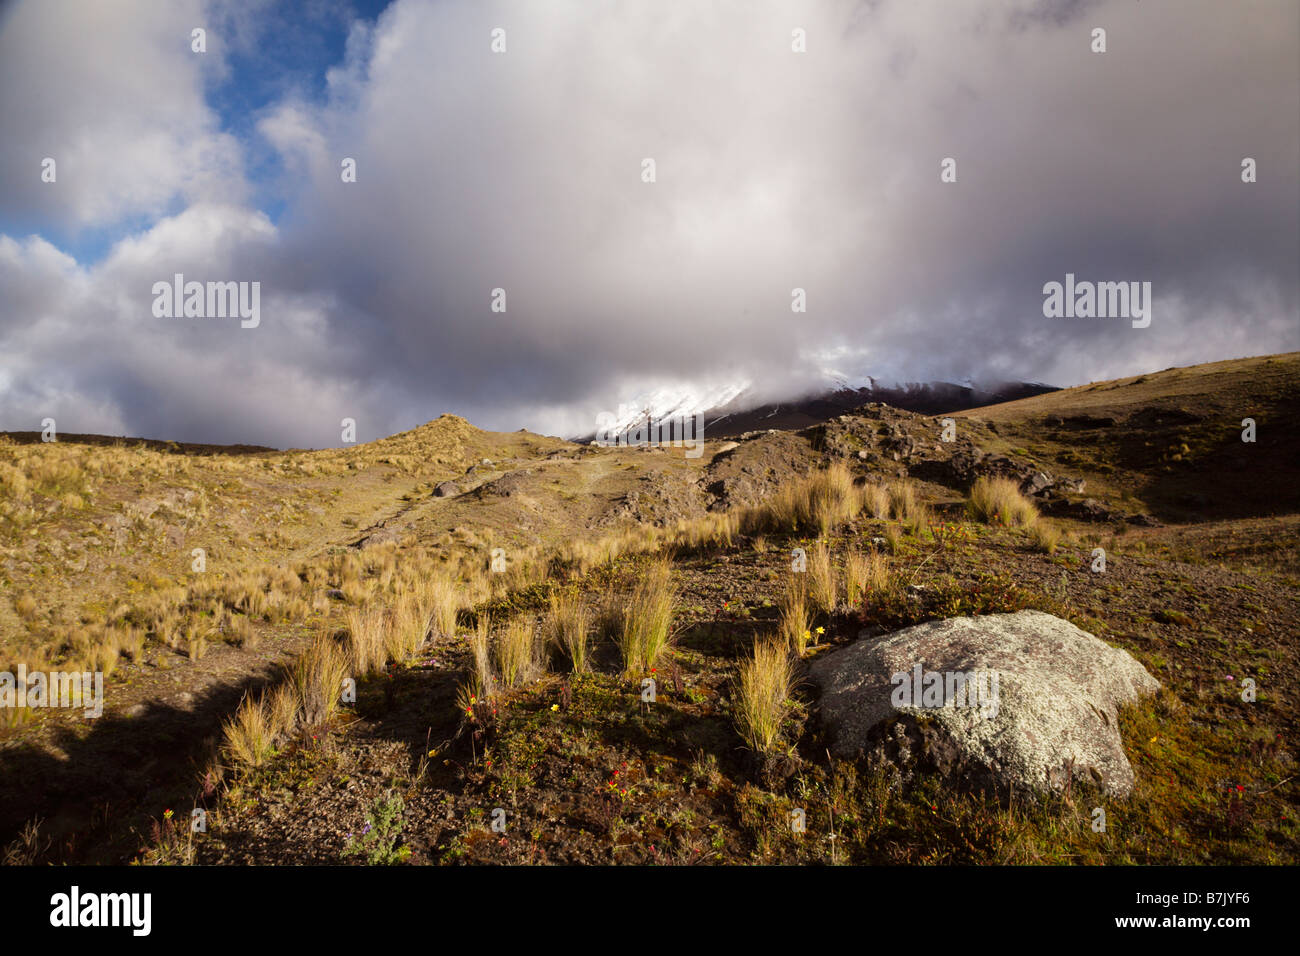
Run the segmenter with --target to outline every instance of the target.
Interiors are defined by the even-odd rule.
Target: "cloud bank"
[[[63,430],[298,447],[338,445],[341,418],[355,417],[363,441],[454,411],[487,428],[590,432],[598,412],[674,384],[704,392],[739,380],[776,399],[834,372],[851,379],[1008,378],[1070,384],[1194,362],[1300,348],[1300,8],[1291,0],[944,3],[937,0],[497,3],[397,0],[375,21],[355,21],[341,61],[325,65],[324,93],[288,88],[232,133],[212,92],[234,67],[224,51],[256,41],[272,57],[284,18],[258,31],[261,8],[192,3],[13,4],[0,23],[0,429],[31,429],[53,416]],[[254,330],[225,319],[155,319],[150,288],[180,272],[188,279],[261,282],[262,323]],[[1134,330],[1127,321],[1044,318],[1042,286],[1071,274],[1087,280],[1152,282],[1152,325]],[[81,262],[65,249],[94,229],[112,236],[102,256]],[[190,30],[207,25],[208,53],[191,53]],[[57,159],[57,182],[41,182],[42,158]],[[269,174],[249,157],[269,149],[278,161]],[[806,290],[807,312],[791,312],[792,289]],[[1244,157],[1257,163],[1257,182],[1241,181]],[[956,160],[956,182],[941,182],[943,159]],[[1106,53],[1092,52],[1094,28],[1106,30]],[[341,179],[343,159],[356,160],[356,182]],[[505,289],[506,311],[492,311],[493,289]],[[493,29],[505,30],[505,52],[492,51]],[[793,31],[804,30],[806,53],[792,51]],[[655,182],[643,182],[644,159],[654,159]]]

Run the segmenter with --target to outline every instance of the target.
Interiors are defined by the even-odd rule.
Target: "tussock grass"
[[[838,590],[836,577],[829,548],[823,539],[813,547],[808,557],[807,580],[807,590],[810,608],[814,614],[829,615],[835,611],[838,601]]]
[[[26,620],[34,617],[39,608],[38,602],[31,594],[25,593],[16,598],[13,604],[14,609],[20,618]]]
[[[865,585],[869,572],[869,556],[858,550],[851,550],[846,557],[844,579],[846,604],[851,609],[856,608],[863,598]]]
[[[852,476],[846,465],[835,463],[804,478],[784,484],[760,506],[749,509],[740,515],[739,530],[747,534],[755,534],[763,532],[792,533],[802,530],[828,534],[857,515],[862,506],[861,496],[854,486]]]
[[[308,650],[296,660],[291,673],[291,680],[301,709],[302,719],[307,726],[317,726],[330,720],[339,709],[343,679],[349,675],[349,656],[340,644],[326,635],[319,635]]]
[[[441,636],[450,637],[455,635],[460,610],[465,606],[465,598],[456,581],[446,576],[437,576],[423,580],[421,589],[417,591],[418,599],[430,615],[432,628]]]
[[[1033,503],[1020,492],[1017,484],[1008,478],[979,477],[972,488],[967,505],[969,513],[978,520],[991,524],[999,524],[1005,527],[1023,526],[1032,528],[1040,517]]]
[[[865,554],[857,553],[851,554],[846,571],[846,589],[857,594],[857,598],[851,602],[852,609],[864,612],[872,608],[883,606],[895,606],[902,598],[903,581],[884,554],[873,552]]]
[[[258,643],[257,633],[248,617],[242,614],[229,614],[224,625],[224,637],[227,642],[246,650],[254,650]]]
[[[278,738],[291,735],[298,725],[301,714],[301,705],[293,685],[286,682],[279,685],[263,698],[268,728],[273,737]]]
[[[235,714],[223,726],[223,735],[228,756],[237,763],[253,767],[260,766],[272,754],[274,747],[274,733],[266,707],[262,698],[245,696]]]
[[[907,534],[917,538],[921,538],[929,533],[929,529],[933,521],[933,513],[927,505],[918,502],[912,506],[906,518],[902,523]]]
[[[906,521],[913,518],[920,506],[920,501],[913,483],[905,479],[891,481],[885,488],[888,495],[890,515],[895,519]]]
[[[649,562],[623,610],[621,626],[618,636],[618,645],[623,659],[625,674],[644,673],[655,667],[661,654],[668,648],[673,638],[672,628],[676,600],[671,581],[671,559],[662,556]]]
[[[347,640],[346,647],[353,676],[357,678],[365,677],[382,670],[388,659],[387,653],[389,622],[388,617],[380,607],[369,607],[362,609],[350,609],[346,617]]]
[[[575,592],[551,595],[546,627],[549,640],[569,660],[574,673],[583,673],[588,669],[591,639],[591,616],[580,595]]]
[[[886,526],[884,533],[885,545],[891,555],[898,555],[901,545],[901,535],[897,527],[891,524]]]
[[[778,598],[778,609],[780,614],[779,635],[797,656],[802,656],[811,637],[811,629],[807,577],[806,573],[796,573],[792,572]]]
[[[384,650],[388,660],[401,661],[413,655],[424,644],[430,629],[430,615],[413,594],[405,593],[397,599],[391,613],[388,627],[384,635]]]
[[[807,483],[806,514],[809,525],[825,535],[855,517],[861,506],[861,499],[854,486],[852,476],[847,467],[838,462],[814,474]]]
[[[530,621],[517,618],[508,622],[497,637],[495,649],[496,662],[502,683],[508,689],[528,683],[537,677],[543,669],[536,626]]]
[[[868,481],[861,486],[859,493],[861,504],[861,510],[874,519],[886,519],[890,518],[891,505],[889,492],[885,487],[876,482]]]
[[[1029,533],[1035,549],[1047,554],[1054,554],[1062,542],[1062,533],[1057,527],[1045,520],[1039,520],[1030,526]]]
[[[684,519],[677,522],[670,539],[672,547],[698,552],[732,547],[740,524],[739,515],[733,512],[720,512],[693,519]]]
[[[480,617],[474,630],[467,637],[471,655],[471,665],[467,687],[468,697],[478,701],[488,699],[498,694],[499,682],[492,659],[490,638],[491,626],[488,617]]]
[[[781,726],[794,710],[790,700],[793,683],[793,666],[787,648],[781,641],[756,641],[752,656],[742,662],[738,679],[735,709],[735,721],[738,732],[752,751],[761,754],[769,753],[776,749],[781,737]]]

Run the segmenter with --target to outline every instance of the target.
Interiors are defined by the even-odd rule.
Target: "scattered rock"
[[[437,485],[433,492],[434,497],[453,497],[460,494],[460,489],[458,485],[451,481],[446,481]]]
[[[1161,522],[1150,514],[1135,514],[1127,517],[1127,522],[1133,525],[1143,527],[1161,527]]]
[[[1041,471],[1035,471],[1021,482],[1020,489],[1022,494],[1032,496],[1037,495],[1052,488],[1055,483],[1054,479],[1046,473]]]
[[[482,497],[490,496],[512,497],[525,489],[527,483],[525,479],[533,474],[531,470],[526,469],[522,470],[509,472],[494,480],[486,483],[477,490]]]
[[[1067,517],[1090,522],[1102,522],[1117,520],[1120,516],[1108,509],[1095,499],[1071,500],[1061,498],[1050,500],[1041,506],[1044,513],[1056,517]]]
[[[1069,781],[1097,784],[1107,796],[1126,797],[1133,789],[1133,771],[1124,753],[1118,731],[1118,707],[1159,690],[1159,685],[1133,657],[1063,620],[1037,610],[1020,613],[954,618],[913,626],[879,638],[866,638],[814,661],[810,674],[821,690],[821,713],[836,755],[888,761],[908,775],[918,770],[938,772],[968,786],[1004,791],[1063,790]],[[942,674],[938,698],[913,703],[910,693],[918,666],[921,675]],[[960,691],[954,675],[960,674],[982,693]],[[949,687],[955,693],[944,702],[943,695]]]

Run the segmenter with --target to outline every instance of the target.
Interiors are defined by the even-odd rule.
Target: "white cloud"
[[[21,5],[0,34],[0,110],[15,136],[0,147],[5,200],[49,221],[85,224],[185,205],[123,242],[89,271],[37,242],[0,246],[0,342],[17,344],[0,369],[6,428],[56,399],[152,436],[301,445],[335,443],[339,417],[357,417],[370,438],[452,411],[488,427],[586,430],[596,414],[666,382],[690,382],[700,391],[748,380],[768,398],[800,389],[825,370],[886,378],[1017,378],[1068,383],[1173,364],[1300,347],[1297,280],[1300,146],[1300,9],[1288,0],[1228,6],[1206,0],[1086,3],[784,2],[626,4],[397,2],[374,25],[354,28],[345,61],[330,71],[324,104],[295,91],[266,111],[255,128],[284,157],[287,212],[277,226],[249,209],[237,151],[202,100],[204,74],[184,43],[196,6],[138,7],[106,26],[109,50],[77,43],[74,64],[44,6]],[[263,328],[243,332],[155,324],[138,298],[172,273],[263,282]],[[1044,320],[1041,285],[1070,271],[1086,278],[1153,281],[1158,308],[1149,330]],[[41,193],[32,150],[46,128],[81,137],[102,166]],[[259,32],[251,14],[223,4],[212,22],[240,24],[229,43],[246,47]],[[12,91],[58,62],[37,106]],[[1236,175],[1243,154],[1260,160],[1261,182],[1247,187]],[[1093,24],[1107,26],[1110,53],[1088,52]],[[958,183],[939,183],[939,159],[958,159]],[[508,53],[490,52],[489,29],[507,28]],[[790,290],[807,289],[809,313],[791,314]],[[61,358],[54,342],[71,337],[86,358]],[[340,182],[339,160],[357,159],[358,183]],[[507,314],[488,310],[494,287],[508,290]],[[808,53],[790,52],[792,27],[807,30]],[[640,182],[642,158],[657,160],[658,182]]]

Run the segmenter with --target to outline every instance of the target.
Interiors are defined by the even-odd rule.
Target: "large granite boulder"
[[[864,637],[848,647],[814,660],[810,675],[821,690],[820,713],[836,755],[888,760],[908,774],[920,770],[939,772],[965,784],[1001,792],[1064,790],[1068,781],[1097,784],[1109,797],[1126,797],[1133,788],[1133,772],[1120,743],[1117,714],[1119,707],[1158,690],[1159,685],[1131,655],[1050,614],[1029,610],[1008,614],[953,618],[922,624],[877,637]]]

